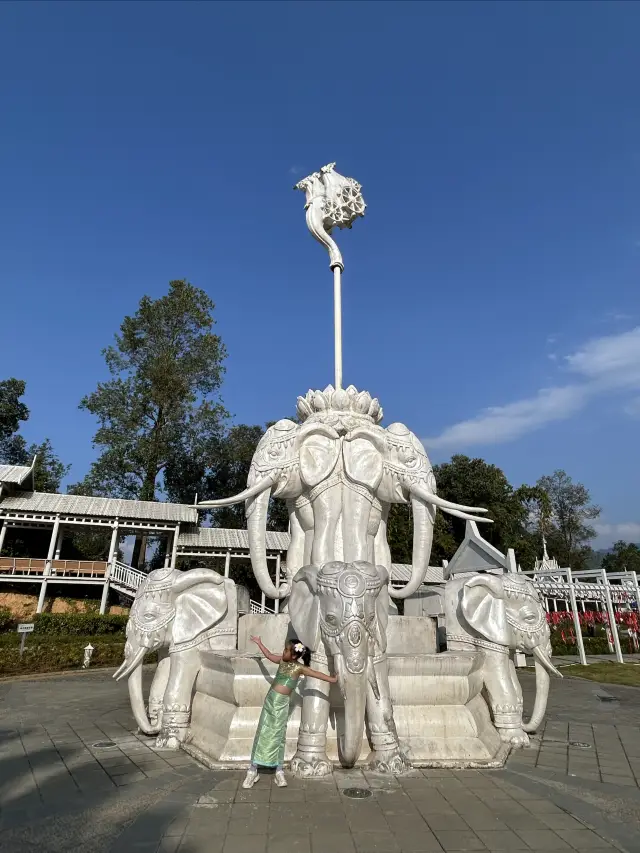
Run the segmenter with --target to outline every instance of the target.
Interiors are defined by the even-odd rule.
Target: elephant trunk
[[[142,689],[142,664],[140,660],[131,673],[128,680],[128,688],[132,711],[136,722],[140,730],[145,734],[150,735],[157,734],[160,730],[160,722],[154,727],[150,722],[146,712]]]
[[[522,725],[525,732],[535,732],[541,724],[545,716],[549,692],[550,671],[562,678],[561,673],[552,665],[547,655],[541,650],[538,645],[532,650],[535,657],[536,685],[536,691],[534,705],[530,720]]]
[[[428,567],[432,544],[436,509],[422,499],[412,494],[411,498],[414,532],[413,538],[412,569],[411,577],[406,586],[400,589],[389,588],[390,596],[397,599],[404,599],[416,592],[424,580]]]
[[[349,768],[354,766],[360,755],[362,743],[368,680],[367,669],[366,665],[361,673],[352,673],[347,670],[342,655],[336,655],[334,659],[341,692],[344,699],[344,718],[345,730],[340,745],[340,758],[342,766]]]
[[[259,495],[247,501],[246,512],[251,561],[254,574],[261,590],[268,597],[272,599],[279,599],[288,595],[288,584],[282,584],[277,589],[270,578],[266,556],[266,526],[267,514],[270,496],[270,489],[265,489]]]

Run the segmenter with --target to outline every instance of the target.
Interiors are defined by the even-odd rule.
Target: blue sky
[[[638,431],[640,426],[640,112],[637,107],[639,3],[396,3],[11,2],[0,4],[0,175],[1,375],[25,378],[31,417],[24,431],[30,441],[49,436],[63,459],[73,464],[70,482],[83,476],[92,460],[95,423],[77,404],[107,374],[100,352],[143,294],[162,295],[170,279],[186,277],[215,299],[218,328],[230,352],[222,398],[239,422],[259,423],[293,413],[296,396],[333,380],[331,277],[326,254],[305,230],[302,194],[291,191],[292,183],[330,160],[363,184],[368,217],[339,238],[346,265],[344,284],[344,380],[379,396],[388,422],[404,421],[422,438],[435,462],[461,451],[495,462],[516,486],[562,467],[589,487],[603,509],[598,545],[619,537],[640,540]]]

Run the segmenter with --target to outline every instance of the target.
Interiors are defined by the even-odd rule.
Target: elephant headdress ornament
[[[295,576],[290,604],[291,621],[298,636],[315,653],[311,663],[320,664],[323,654],[333,661],[345,707],[344,734],[340,741],[341,759],[344,766],[353,766],[360,756],[365,713],[372,750],[372,765],[390,772],[400,771],[406,766],[398,742],[391,705],[386,658],[386,633],[389,613],[388,574],[384,566],[376,566],[365,561],[344,562],[334,561],[321,566],[305,566]],[[294,763],[303,774],[315,775],[318,767],[326,768],[327,764],[324,754],[328,703],[320,710],[310,695],[303,705],[301,731]]]
[[[391,569],[391,557],[387,540],[387,518],[392,503],[411,504],[414,524],[412,575],[403,589],[390,589],[391,596],[402,599],[414,593],[425,577],[430,556],[436,508],[465,519],[490,521],[469,513],[486,513],[485,509],[456,504],[438,496],[431,464],[419,439],[404,424],[394,423],[385,429],[379,425],[383,412],[378,400],[365,391],[360,392],[353,386],[341,390],[329,386],[322,391],[311,391],[298,399],[297,410],[301,423],[283,419],[270,427],[259,442],[252,461],[246,490],[231,498],[200,502],[199,507],[221,507],[245,501],[252,565],[261,590],[272,599],[288,596],[295,573],[305,565],[322,565],[336,561],[365,561]],[[265,538],[268,504],[271,496],[286,500],[289,513],[291,541],[287,556],[287,582],[276,588],[269,575],[266,558]]]

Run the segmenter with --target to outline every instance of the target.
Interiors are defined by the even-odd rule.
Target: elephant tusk
[[[452,514],[467,513],[485,513],[489,511],[485,508],[462,505],[452,502],[432,493],[418,485],[410,486],[410,491],[420,497],[424,500]],[[487,519],[478,519],[481,521],[487,521]],[[463,515],[459,517],[467,517]]]
[[[548,672],[557,676],[558,677],[563,678],[562,673],[553,665],[548,657],[542,651],[539,646],[535,646],[532,651],[535,658]]]
[[[118,681],[130,674],[142,661],[146,653],[151,650],[143,647],[138,650],[130,660],[125,660],[121,666],[113,676],[116,681]]]
[[[202,501],[195,505],[196,508],[219,507],[231,506],[245,501],[259,495],[267,489],[272,487],[278,477],[278,472],[272,472],[255,484],[237,495],[228,498],[224,498],[216,500]]]
[[[445,512],[451,515],[467,520],[474,521],[482,523],[493,523],[493,520],[485,517],[480,517],[472,515],[452,509],[447,508],[443,508],[443,512]]]

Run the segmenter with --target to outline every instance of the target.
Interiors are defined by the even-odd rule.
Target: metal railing
[[[123,587],[128,591],[135,593],[141,584],[147,576],[145,573],[118,561],[114,561],[110,577],[111,582],[115,584]]]
[[[250,599],[250,613],[255,614],[263,614],[265,613],[274,614],[275,610],[267,607],[266,605],[256,601]]]

